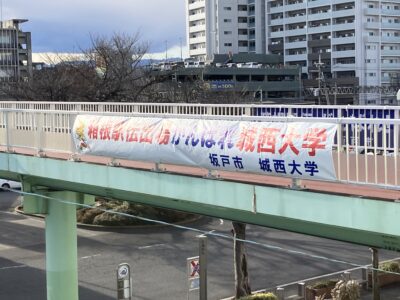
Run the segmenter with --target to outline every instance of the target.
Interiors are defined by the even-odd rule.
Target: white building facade
[[[319,77],[317,65],[320,56],[323,64],[324,78],[346,78],[357,77],[359,86],[377,86],[392,85],[399,79],[400,69],[400,1],[366,0],[358,0],[354,1],[344,0],[272,0],[267,3],[267,25],[268,47],[270,52],[283,54],[285,63],[290,64],[300,64],[303,68],[303,73],[311,80]],[[370,94],[369,97],[375,98],[377,95]],[[364,99],[359,100],[368,102],[368,97]]]
[[[400,84],[400,0],[187,0],[188,36],[189,53],[191,57],[201,59],[211,59],[213,54],[239,53],[244,52],[282,54],[285,64],[302,66],[303,78],[314,79],[319,78],[317,63],[321,57],[323,77],[333,79],[358,78],[357,86],[379,86]]]
[[[187,38],[190,57],[199,60],[212,60],[215,54],[220,54],[255,53],[262,54],[266,53],[265,16],[265,0],[186,0],[187,32]]]

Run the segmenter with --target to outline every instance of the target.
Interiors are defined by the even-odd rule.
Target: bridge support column
[[[46,218],[46,265],[47,287],[47,300],[78,300],[78,273],[77,250],[76,210],[76,206],[70,204],[66,204],[55,200],[48,200],[48,206]],[[78,202],[81,198],[79,194],[73,192],[64,191],[60,192],[49,192],[45,195],[70,202]]]

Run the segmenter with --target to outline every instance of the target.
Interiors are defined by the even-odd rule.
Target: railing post
[[[305,299],[306,284],[303,282],[299,282],[297,288],[298,288],[297,295],[304,298]]]
[[[284,297],[284,295],[285,291],[283,287],[278,287],[277,290],[277,296],[279,300],[284,300],[285,295]]]
[[[368,275],[367,270],[368,269],[364,268],[361,270],[362,274],[362,286],[364,290],[367,290],[368,288]]]
[[[42,156],[44,151],[43,152],[44,134],[43,130],[44,128],[44,113],[37,113],[35,114],[36,124],[36,146],[37,154],[38,156]]]
[[[6,146],[7,152],[11,152],[10,137],[11,137],[10,130],[10,126],[9,113],[10,112],[6,111],[4,113],[4,118],[6,129]]]

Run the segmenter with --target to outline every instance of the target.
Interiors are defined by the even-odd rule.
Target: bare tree
[[[49,66],[33,72],[33,77],[27,82],[20,81],[8,84],[4,90],[8,95],[18,100],[70,101],[139,101],[141,96],[145,95],[145,91],[159,79],[149,76],[150,71],[141,66],[141,62],[148,49],[148,44],[140,41],[138,32],[133,35],[115,34],[110,37],[91,37],[91,46],[78,56],[63,56],[59,55],[55,58],[47,57],[47,62]]]
[[[91,37],[92,47],[84,51],[85,59],[98,74],[94,83],[94,89],[96,92],[95,98],[99,101],[135,101],[144,90],[154,82],[149,80],[148,72],[144,69],[140,67],[140,63],[148,50],[148,44],[140,42],[139,32],[132,36],[124,34],[114,34],[111,38],[103,37]]]

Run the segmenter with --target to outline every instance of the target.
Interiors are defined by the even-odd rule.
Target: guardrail
[[[370,185],[384,188],[400,190],[399,174],[400,166],[399,151],[400,129],[400,119],[331,118],[291,117],[265,117],[240,115],[242,116],[218,116],[219,120],[231,120],[281,122],[322,122],[334,124],[338,127],[334,147],[334,161],[337,177],[340,182]],[[0,109],[0,145],[9,151],[18,148],[25,148],[34,149],[39,152],[53,151],[64,152],[74,154],[75,150],[71,138],[71,129],[76,116],[83,113],[66,111]],[[190,118],[214,119],[217,117],[208,115],[156,114],[120,113],[110,113],[102,112],[102,114],[109,115],[151,117]],[[99,114],[99,112],[83,112],[87,114]]]

